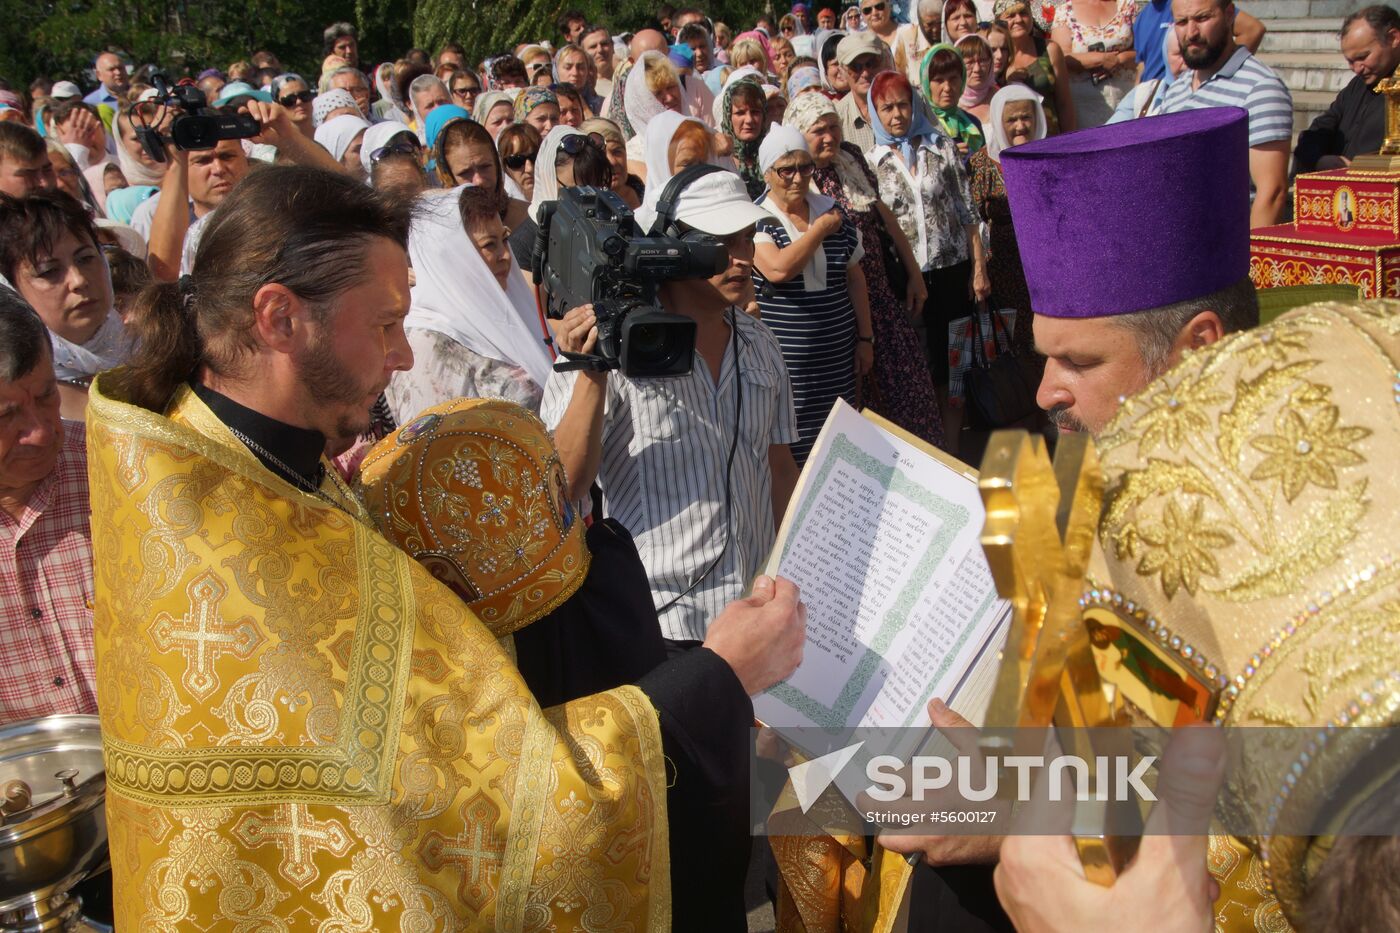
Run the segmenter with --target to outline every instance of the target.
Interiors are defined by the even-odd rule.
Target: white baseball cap
[[[744,182],[737,173],[728,170],[707,174],[695,180],[684,188],[677,199],[674,215],[677,221],[702,232],[717,236],[728,236],[772,216],[749,198]]]
[[[73,82],[64,80],[57,82],[51,87],[50,97],[54,99],[63,99],[82,96],[81,89]]]

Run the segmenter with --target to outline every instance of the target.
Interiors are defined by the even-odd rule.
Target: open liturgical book
[[[1011,609],[998,595],[979,540],[984,517],[975,471],[876,415],[859,413],[838,399],[806,463],[765,572],[797,582],[808,611],[807,639],[802,664],[792,676],[755,699],[756,718],[810,755],[825,754],[855,728],[891,728],[889,753],[912,753],[919,744],[920,727],[928,727],[927,702],[936,695],[975,724],[980,724],[993,686]]]

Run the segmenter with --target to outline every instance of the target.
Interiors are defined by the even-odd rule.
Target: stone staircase
[[[1335,97],[1352,78],[1352,73],[1340,53],[1338,33],[1343,19],[1350,13],[1367,5],[1366,0],[1244,0],[1237,7],[1261,19],[1268,29],[1258,54],[1260,59],[1278,73],[1290,89],[1294,104],[1294,137],[1309,125],[1316,116],[1327,108]]]

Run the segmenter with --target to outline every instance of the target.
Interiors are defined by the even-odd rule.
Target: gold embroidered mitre
[[[1159,673],[1144,702],[1192,704],[1223,725],[1296,727],[1309,737],[1288,768],[1274,760],[1244,761],[1228,780],[1223,800],[1227,813],[1247,799],[1269,826],[1294,824],[1323,810],[1328,797],[1372,749],[1372,736],[1339,727],[1391,725],[1400,709],[1400,571],[1391,556],[1400,490],[1393,476],[1400,447],[1400,301],[1316,305],[1292,311],[1268,326],[1236,335],[1188,358],[1125,405],[1098,442],[1107,490],[1099,533],[1111,585],[1086,594],[1086,602],[1103,604],[1211,689],[1208,703],[1184,681]],[[1296,923],[1310,877],[1330,845],[1328,838],[1263,833],[1249,841],[1286,915]],[[1326,804],[1336,827],[1366,794]]]
[[[377,444],[362,462],[360,480],[364,501],[380,532],[426,567],[434,576],[458,594],[499,639],[511,634],[558,607],[577,590],[587,573],[589,558],[582,527],[567,499],[564,471],[544,423],[525,409],[504,400],[457,399],[429,408]]]

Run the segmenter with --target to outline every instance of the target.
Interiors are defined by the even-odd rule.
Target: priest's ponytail
[[[139,294],[126,322],[127,330],[135,339],[137,349],[126,366],[110,374],[104,381],[106,391],[132,404],[158,412],[163,411],[176,388],[193,377],[202,357],[202,347],[196,323],[192,279],[183,275],[180,282],[152,282]]]

